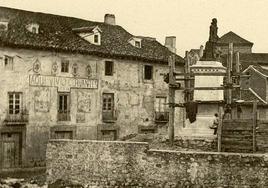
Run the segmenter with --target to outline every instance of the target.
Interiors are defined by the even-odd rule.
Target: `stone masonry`
[[[79,183],[86,187],[183,187],[268,187],[268,181],[267,174],[268,172],[268,156],[259,154],[218,153],[214,152],[192,152],[164,150],[155,150],[149,149],[148,144],[140,142],[96,141],[59,140],[51,140],[48,145],[47,152],[47,181],[51,184],[57,180],[70,181],[75,184]]]

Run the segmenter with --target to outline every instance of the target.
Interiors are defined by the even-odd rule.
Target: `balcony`
[[[21,110],[19,113],[15,114],[9,114],[9,111],[7,111],[6,116],[4,120],[4,123],[7,125],[16,125],[25,124],[29,122],[29,115],[28,110],[24,109],[25,110]]]
[[[169,112],[155,112],[155,122],[162,123],[167,123],[169,120]]]
[[[65,111],[59,110],[57,116],[58,121],[70,121],[71,120],[70,115],[70,111],[63,110]]]
[[[118,115],[116,110],[112,110],[114,111],[103,111],[102,114],[102,120],[103,122],[112,123],[116,121],[117,119],[117,117]]]

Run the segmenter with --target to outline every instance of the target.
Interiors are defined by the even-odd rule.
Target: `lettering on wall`
[[[77,94],[77,110],[78,112],[82,112],[87,113],[91,111],[91,97],[89,93],[82,91],[78,91]]]
[[[32,86],[40,86],[53,87],[57,87],[59,91],[70,91],[70,88],[74,88],[93,89],[97,89],[98,87],[98,81],[99,80],[95,79],[75,78],[67,77],[49,76],[39,75],[29,75],[29,85]]]
[[[40,87],[39,89],[34,91],[34,108],[36,112],[49,112],[50,106],[50,92],[49,88],[45,87]]]

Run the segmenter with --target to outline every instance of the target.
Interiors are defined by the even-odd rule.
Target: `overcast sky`
[[[177,37],[177,53],[183,57],[187,49],[198,48],[202,44],[204,45],[208,38],[209,28],[211,21],[214,17],[218,19],[218,33],[220,37],[227,32],[232,31],[244,38],[254,43],[253,52],[268,52],[268,0],[237,0],[233,1],[221,0],[48,0],[44,1],[30,0],[0,0],[0,6],[4,6],[34,11],[43,12],[82,18],[94,21],[102,21],[105,13],[115,14],[117,24],[123,27],[132,34],[155,37],[159,42],[164,43],[165,36],[173,35]]]

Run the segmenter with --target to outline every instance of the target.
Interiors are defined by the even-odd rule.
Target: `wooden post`
[[[175,90],[174,85],[176,84],[174,75],[175,67],[175,56],[173,55],[171,56],[170,56],[168,61],[169,63],[169,131],[169,139],[170,145],[173,145],[174,139],[174,124],[175,106]]]
[[[191,83],[189,82],[191,82],[190,79],[190,74],[189,76],[190,70],[190,59],[188,51],[186,51],[186,55],[185,70],[185,74],[186,72],[185,79],[185,90],[186,88],[185,92],[186,90],[185,102],[189,102],[191,98],[191,91],[189,90],[190,88]]]
[[[235,57],[236,61],[235,62],[235,69],[236,75],[240,75],[240,56],[239,52],[236,52]],[[240,100],[241,98],[241,88],[240,90],[241,85],[241,81],[240,76],[238,76],[234,79],[236,79],[236,84],[240,85],[238,86],[240,87],[236,88],[236,96],[237,94],[236,98]],[[238,111],[238,106],[236,106],[236,118],[239,119],[240,119],[241,112]]]
[[[227,86],[228,84],[227,93],[227,105],[230,106],[232,102],[232,87],[231,89],[232,82],[232,78],[231,74],[233,61],[233,43],[229,43],[229,50],[227,62]],[[226,119],[231,119],[231,116],[232,112],[229,115],[228,113]]]
[[[256,152],[256,132],[257,118],[257,101],[254,101],[253,104],[253,153]]]
[[[220,105],[219,112],[219,122],[217,132],[217,151],[220,152],[221,152],[221,148],[222,136],[222,131],[223,121],[222,117],[223,113],[223,109]]]

